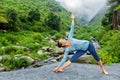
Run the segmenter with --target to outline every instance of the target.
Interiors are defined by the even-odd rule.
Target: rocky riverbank
[[[15,59],[12,61],[19,60],[24,60],[26,62],[30,63],[30,65],[26,67],[20,66],[22,67],[16,67],[12,69],[10,69],[6,67],[4,67],[4,66],[1,62],[0,65],[0,72],[3,71],[7,71],[19,69],[23,68],[27,68],[31,67],[33,68],[42,66],[47,64],[51,64],[59,61],[62,59],[64,51],[64,48],[58,48],[56,45],[56,43],[54,39],[50,39],[49,41],[52,45],[54,47],[46,46],[45,46],[39,49],[36,54],[41,55],[45,55],[43,54],[49,55],[49,58],[45,60],[38,60],[35,58],[28,55],[28,56],[21,54],[17,54],[12,57],[10,56],[12,55],[0,55],[0,61],[4,61],[9,60],[9,61],[13,58]],[[82,56],[79,60],[78,58],[77,62],[84,63],[95,63],[92,61],[94,61],[93,57],[90,55],[86,55]],[[16,50],[21,49],[26,50],[24,51],[30,52],[30,49],[26,47],[22,46],[14,45],[16,46],[11,46],[10,49],[14,49]],[[9,49],[5,47],[4,47],[1,48],[5,51]],[[74,53],[71,52],[68,57],[69,58],[72,56],[70,55]],[[97,44],[93,45],[96,46],[96,45]],[[27,53],[29,54],[31,53]],[[97,47],[96,48],[97,50]]]
[[[120,64],[114,64],[110,66],[106,66],[104,67],[108,70],[109,74],[110,75],[106,75],[102,74],[102,73],[98,65],[88,64],[82,64],[74,63],[69,67],[65,69],[63,73],[55,73],[51,70],[59,63],[53,63],[55,64],[46,65],[41,67],[35,68],[24,69],[15,71],[5,72],[1,72],[0,75],[0,80],[120,80]]]

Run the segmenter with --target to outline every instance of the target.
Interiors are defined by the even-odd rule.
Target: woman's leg
[[[100,68],[101,68],[103,73],[105,74],[109,74],[108,73],[105,69],[101,60],[97,62],[100,66]]]
[[[86,51],[78,50],[71,58],[71,59],[66,62],[62,67],[61,65],[61,69],[63,69],[67,67],[78,58],[83,55]]]
[[[99,57],[92,43],[90,41],[89,45],[88,50],[92,55],[99,65],[101,69],[104,74],[108,74],[108,73],[105,69],[102,62]]]

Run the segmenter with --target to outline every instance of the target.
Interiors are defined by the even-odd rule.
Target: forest
[[[43,50],[43,49],[43,47],[47,46],[53,48],[57,45],[50,42],[51,39],[55,41],[61,38],[66,37],[67,37],[67,32],[69,32],[70,23],[71,23],[70,15],[71,13],[66,10],[62,7],[54,0],[0,0],[0,67],[4,67],[8,70],[18,68],[25,67],[31,65],[32,63],[20,57],[23,56],[28,56],[32,58],[36,61],[44,60],[52,56],[51,55],[50,53]],[[97,50],[98,53],[105,64],[119,63],[120,61],[120,0],[109,0],[109,5],[112,5],[111,6],[106,12],[96,15],[92,21],[87,26],[80,24],[80,22],[76,20],[75,21],[75,33],[74,37],[78,39],[85,39],[91,41],[91,36],[94,36],[98,41],[101,47],[99,50]],[[42,50],[44,54],[37,54],[37,50]]]

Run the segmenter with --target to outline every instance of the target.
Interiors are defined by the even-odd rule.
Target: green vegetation
[[[0,43],[0,54],[1,56],[5,56],[5,55],[9,57],[1,60],[3,61],[0,62],[1,63],[6,67],[8,68],[6,69],[12,69],[16,68],[27,67],[27,66],[32,64],[25,60],[20,58],[16,59],[15,58],[16,55],[25,56],[29,56],[34,59],[37,60],[44,60],[48,58],[50,56],[47,54],[40,54],[42,55],[37,54],[37,51],[43,47],[44,46],[49,46],[47,45],[51,46],[50,45],[49,41],[45,41],[43,37],[40,33],[32,32],[28,32],[29,31],[25,32],[20,32],[16,33],[12,32],[2,34],[1,32],[0,35],[1,36]]]
[[[120,10],[120,5],[118,5],[115,9],[115,11]]]
[[[66,20],[66,18],[69,19],[69,15],[68,15],[69,13],[61,7],[53,0],[43,0],[45,1],[39,0],[4,0],[0,2],[1,5],[0,6],[1,7],[0,10],[0,20],[1,20],[0,22],[8,22],[8,23],[6,26],[4,23],[4,25],[0,27],[0,29],[4,29],[12,31],[16,31],[27,30],[33,31],[42,32],[46,31],[47,32],[51,30],[55,30],[59,31],[65,29],[67,29],[68,23],[70,23],[70,21],[68,20]]]
[[[9,58],[11,59],[4,59],[0,62],[4,64],[4,65],[7,69],[8,70],[17,68],[26,67],[30,65],[31,64],[27,61],[23,59],[16,59],[13,57]]]

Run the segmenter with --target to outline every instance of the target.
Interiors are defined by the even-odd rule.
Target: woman
[[[74,25],[74,17],[75,19],[74,15],[71,15],[72,20],[70,32],[67,40],[65,39],[60,39],[58,42],[58,46],[61,47],[66,47],[63,58],[57,67],[52,70],[55,72],[62,72],[64,69],[65,68],[67,67],[78,58],[84,54],[84,52],[85,54],[87,50],[90,52],[99,65],[101,69],[104,74],[108,74],[108,73],[105,69],[102,63],[102,62],[96,52],[94,47],[92,43],[86,40],[78,40],[74,38],[73,39]],[[67,56],[70,51],[76,51],[76,53],[69,59],[71,60],[69,60],[66,62],[65,62],[67,58]]]

